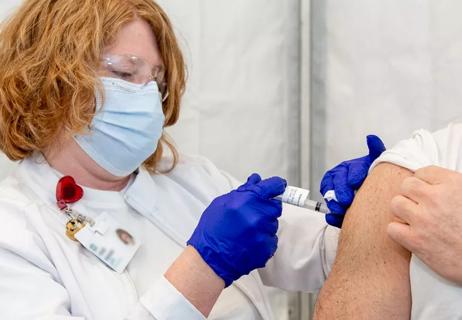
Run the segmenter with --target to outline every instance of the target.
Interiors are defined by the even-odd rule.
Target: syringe
[[[308,190],[290,186],[288,186],[283,194],[274,198],[282,201],[282,202],[296,206],[305,208],[325,214],[329,214],[330,212],[327,206],[320,202],[315,201],[308,199],[310,191]]]

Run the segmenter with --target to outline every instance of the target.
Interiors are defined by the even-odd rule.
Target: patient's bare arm
[[[391,199],[398,193],[402,181],[413,173],[405,169],[391,164],[380,164],[372,172],[358,193],[355,200],[346,217],[343,226],[336,259],[331,273],[320,293],[315,312],[315,319],[321,320],[326,319],[366,319],[370,320],[379,319],[409,319],[410,315],[411,301],[409,277],[409,269],[410,253],[392,241],[387,235],[386,229],[388,224],[392,219],[390,208]]]

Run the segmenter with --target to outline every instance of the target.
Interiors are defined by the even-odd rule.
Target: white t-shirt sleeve
[[[450,169],[448,170],[462,171],[462,123],[457,122],[450,124],[445,128],[432,133],[426,130],[418,130],[414,132],[411,138],[400,142],[392,148],[384,152],[373,164],[370,170],[379,164],[385,162],[391,163],[413,171],[432,165]]]
[[[425,130],[419,130],[414,132],[411,138],[400,142],[392,148],[384,152],[372,165],[370,169],[371,170],[381,163],[385,162],[394,164],[415,172],[418,169],[438,163],[438,157],[439,155],[437,142],[433,134]]]

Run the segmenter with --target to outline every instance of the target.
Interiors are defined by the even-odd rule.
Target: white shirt
[[[455,123],[442,130],[433,133],[423,130],[416,131],[410,139],[402,141],[393,148],[386,151],[371,167],[383,162],[388,162],[408,169],[412,171],[432,165],[438,166],[452,170],[462,172],[462,123]],[[420,320],[453,319],[462,319],[462,287],[453,284],[439,276],[414,255],[412,255],[410,266],[410,275],[412,298],[412,319]]]
[[[151,175],[142,168],[131,184],[123,193],[84,189],[84,197],[73,208],[93,218],[104,211],[115,216],[132,229],[136,229],[145,244],[136,255],[124,273],[119,274],[111,270],[78,243],[71,241],[65,236],[64,229],[67,218],[56,208],[55,189],[59,176],[42,160],[39,164],[35,158],[23,161],[14,173],[0,184],[0,280],[0,319],[203,319],[202,315],[162,276],[184,247],[185,243],[193,231],[202,212],[214,198],[233,189],[239,183],[202,158],[183,157],[173,172],[165,175]],[[211,319],[273,319],[272,314],[262,280],[268,285],[294,290],[313,291],[319,289],[324,281],[335,256],[338,230],[327,226],[321,215],[299,208],[285,207],[280,223],[278,252],[265,268],[242,278],[224,292],[212,313]]]

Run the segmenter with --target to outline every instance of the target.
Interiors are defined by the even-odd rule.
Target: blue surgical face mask
[[[98,93],[96,101],[96,112],[91,125],[89,134],[76,136],[75,140],[86,153],[99,165],[113,175],[121,177],[131,174],[150,156],[154,153],[162,133],[165,118],[162,109],[160,94],[154,81],[144,85],[136,84],[113,78],[101,78],[104,90],[104,105]]]

